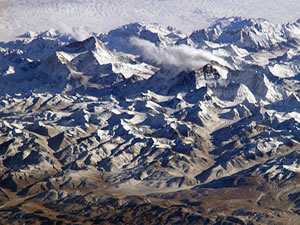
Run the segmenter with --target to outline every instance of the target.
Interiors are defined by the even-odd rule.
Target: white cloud
[[[67,25],[62,23],[58,25],[57,24],[57,29],[62,33],[71,37],[78,41],[81,41],[91,36],[91,33],[87,31],[88,30],[83,27],[70,27]]]
[[[185,45],[165,46],[156,46],[155,44],[145,40],[134,37],[130,38],[130,43],[141,50],[143,59],[149,63],[151,63],[166,69],[193,70],[199,68],[212,61],[216,61],[221,64],[230,67],[226,61],[221,58],[216,56],[209,52],[201,49],[197,49],[193,47]]]

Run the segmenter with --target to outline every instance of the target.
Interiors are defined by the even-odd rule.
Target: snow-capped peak
[[[235,195],[233,204],[226,202],[226,207],[236,207],[229,215],[240,212],[243,204],[251,209],[265,211],[269,209],[269,204],[264,208],[259,208],[260,203],[269,200],[257,192],[273,196],[290,191],[297,182],[299,158],[300,113],[299,82],[299,43],[291,33],[296,34],[298,25],[273,25],[262,19],[225,18],[208,28],[194,33],[189,37],[173,29],[154,24],[131,24],[99,36],[93,36],[81,41],[63,40],[61,34],[51,30],[40,35],[30,34],[17,41],[0,44],[0,204],[0,220],[10,217],[30,219],[35,214],[42,218],[51,211],[51,217],[67,223],[88,223],[91,215],[94,219],[91,224],[104,222],[99,217],[99,205],[102,207],[109,203],[98,200],[100,192],[119,199],[106,209],[112,213],[118,204],[123,210],[128,206],[137,212],[141,207],[149,209],[147,205],[132,204],[121,206],[126,200],[125,195],[143,195],[143,199],[152,199],[146,204],[159,204],[157,200],[166,195],[181,195],[172,200],[170,210],[184,205],[185,210],[175,211],[176,219],[187,209],[200,215],[206,204],[213,204],[205,215],[213,215],[218,224],[224,214],[220,207],[210,202],[211,195],[220,203],[220,192],[227,200],[233,197],[227,193],[240,191],[240,199]],[[68,219],[55,211],[46,209],[62,202],[73,212],[81,213],[78,220]],[[250,217],[263,224],[257,214],[242,213],[243,222],[229,217],[225,222],[251,223]],[[202,195],[198,202],[192,203],[180,196],[191,192]],[[272,209],[269,218],[274,218],[274,211],[281,213],[285,210]],[[250,199],[243,193],[246,189],[254,198]],[[161,212],[166,212],[166,204],[162,208],[156,207]],[[146,195],[155,192],[161,193],[156,195]],[[183,224],[192,221],[187,218]],[[285,200],[285,208],[290,202]],[[287,215],[295,215],[291,210]],[[207,202],[202,200],[209,195]]]
[[[215,24],[210,27],[206,29],[196,31],[192,33],[188,38],[196,45],[205,40],[214,42],[219,43],[229,43],[234,44],[239,47],[244,48],[251,51],[257,51],[257,49],[268,49],[279,48],[283,46],[287,46],[291,45],[293,41],[292,39],[296,37],[298,32],[296,28],[290,28],[290,32],[285,32],[284,30],[293,26],[288,25],[278,24],[276,25],[271,23],[264,19],[243,19],[240,17],[232,17],[228,18],[224,18],[217,20]]]

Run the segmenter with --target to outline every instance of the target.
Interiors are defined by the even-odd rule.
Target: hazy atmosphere
[[[143,0],[66,0],[0,0],[0,224],[113,225],[121,224],[136,225],[147,224],[218,225],[222,224],[245,225],[299,225],[300,217],[300,21],[300,1],[252,0]]]
[[[17,36],[29,31],[43,31],[52,28],[57,29],[65,33],[69,33],[78,38],[87,37],[89,32],[94,32],[99,33],[106,32],[122,25],[135,22],[158,23],[168,26],[169,25],[181,30],[186,33],[190,33],[194,30],[206,27],[218,18],[234,16],[241,16],[247,18],[264,18],[274,23],[287,22],[294,22],[299,15],[300,7],[300,2],[297,0],[251,0],[247,1],[241,0],[152,0],[141,1],[137,0],[116,1],[108,0],[5,0],[0,0],[0,40],[5,41],[13,39]]]

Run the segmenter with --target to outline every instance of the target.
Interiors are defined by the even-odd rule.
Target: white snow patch
[[[276,77],[283,78],[292,77],[294,76],[294,72],[292,71],[288,65],[280,64],[276,64],[273,66],[269,66],[269,69],[273,75],[278,76]]]

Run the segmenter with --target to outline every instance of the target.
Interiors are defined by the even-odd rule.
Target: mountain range
[[[0,212],[1,224],[244,224],[298,224],[300,212],[299,160],[300,142],[300,20],[293,23],[275,25],[263,19],[244,19],[236,17],[218,19],[215,24],[205,29],[195,31],[188,35],[174,28],[155,24],[134,23],[123,26],[104,34],[96,34],[87,39],[78,41],[53,29],[40,33],[29,32],[10,42],[0,42]]]

